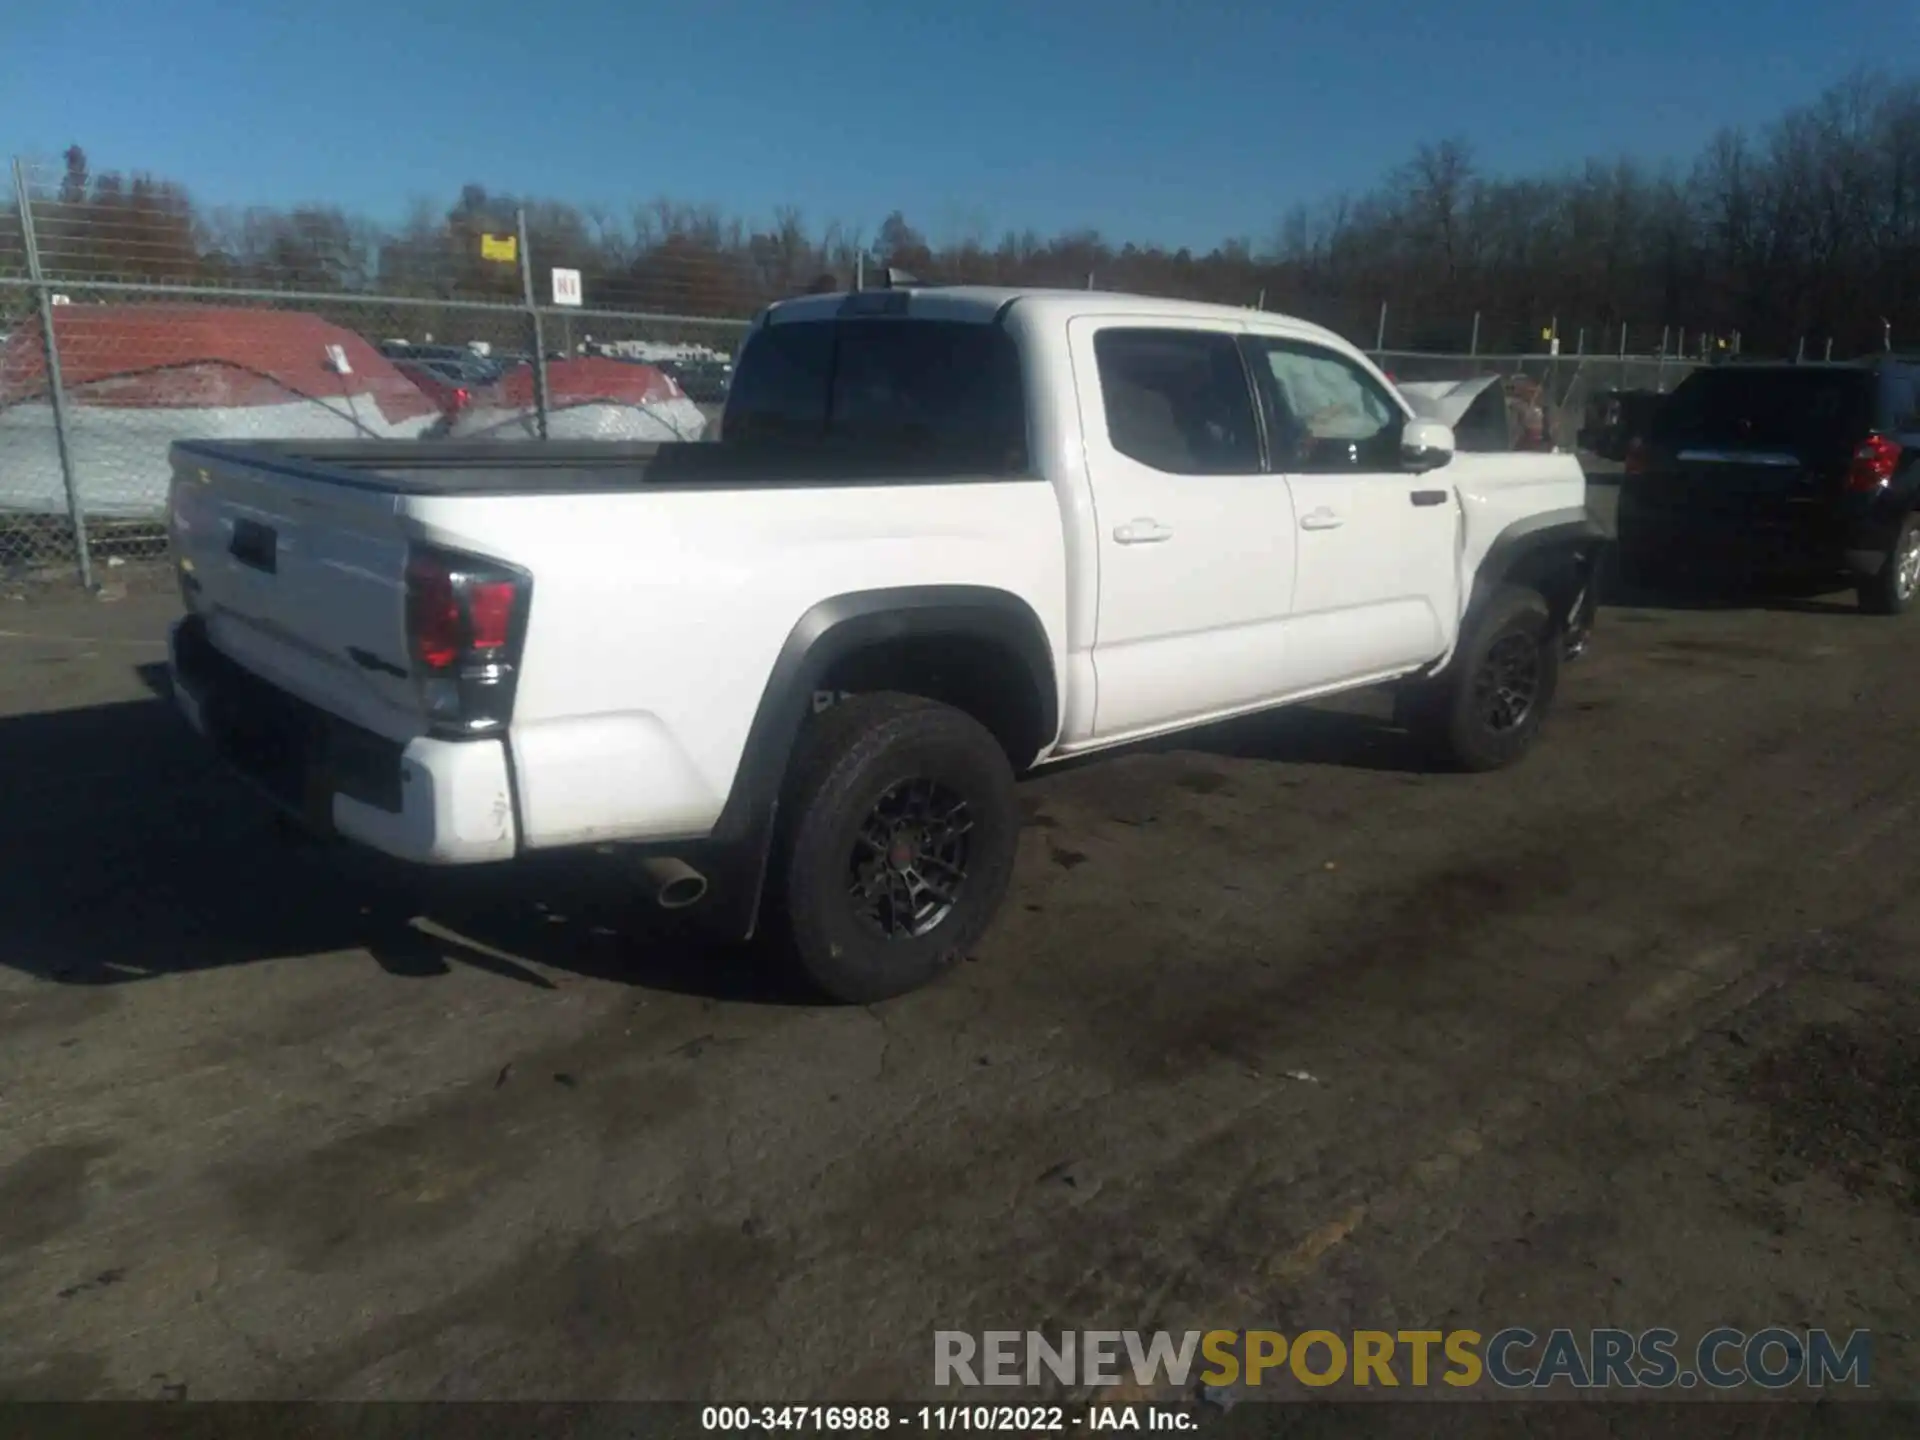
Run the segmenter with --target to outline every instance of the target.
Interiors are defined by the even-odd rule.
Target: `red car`
[[[472,402],[472,391],[458,367],[448,362],[430,360],[396,359],[391,362],[394,367],[419,387],[449,420]]]

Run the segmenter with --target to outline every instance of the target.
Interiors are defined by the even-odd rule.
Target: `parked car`
[[[1501,377],[1497,373],[1453,381],[1398,382],[1398,389],[1418,415],[1447,424],[1454,432],[1456,448],[1459,452],[1502,453],[1516,450],[1514,424]]]
[[[474,386],[464,369],[453,362],[402,358],[392,360],[395,369],[415,383],[438,407],[443,417],[449,418],[463,410],[472,402]]]
[[[1128,295],[953,288],[795,298],[761,313],[746,338],[718,444],[441,446],[428,466],[406,445],[182,444],[173,447],[172,532],[187,616],[172,633],[177,703],[217,750],[317,828],[426,865],[502,861],[537,850],[626,845],[661,905],[699,905],[727,935],[752,935],[765,908],[818,988],[843,1001],[870,1002],[923,984],[977,944],[1007,891],[1017,838],[1016,772],[1349,688],[1395,682],[1398,712],[1453,766],[1488,771],[1525,755],[1593,618],[1593,572],[1604,537],[1587,516],[1582,471],[1572,455],[1457,453],[1446,425],[1418,418],[1361,352],[1327,330],[1278,315]]]
[[[659,367],[673,378],[688,398],[699,404],[710,405],[724,405],[731,381],[731,366],[724,362],[675,361],[661,363]]]
[[[1766,578],[1785,574],[1840,577],[1856,585],[1864,608],[1884,615],[1907,611],[1920,584],[1920,465],[1920,364],[1888,355],[1850,363],[1729,364],[1695,371],[1654,413],[1647,440],[1630,451],[1622,484],[1617,521],[1622,571],[1630,580],[1656,584],[1692,573]]]
[[[379,347],[382,354],[397,364],[403,361],[433,367],[444,377],[457,383],[475,386],[493,383],[506,367],[496,358],[480,354],[468,347],[445,345],[417,345],[401,342],[386,342]]]
[[[1659,391],[1643,389],[1612,389],[1600,391],[1589,399],[1577,441],[1579,447],[1605,459],[1623,461],[1634,440],[1644,441],[1652,416],[1664,397]]]

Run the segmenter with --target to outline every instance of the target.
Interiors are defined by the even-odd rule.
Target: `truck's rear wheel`
[[[1538,592],[1515,585],[1500,588],[1469,622],[1469,628],[1446,672],[1421,693],[1409,716],[1442,763],[1467,771],[1490,771],[1516,763],[1531,748],[1557,689],[1562,646],[1546,601]]]
[[[787,793],[776,893],[797,960],[808,977],[831,999],[866,1004],[911,991],[939,976],[980,939],[993,919],[1010,881],[1019,828],[1011,768],[999,743],[983,726],[961,711],[907,694],[855,695],[812,717],[802,738]]]

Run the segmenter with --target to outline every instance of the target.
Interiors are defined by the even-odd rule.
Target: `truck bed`
[[[1027,474],[965,472],[866,444],[855,447],[822,442],[743,445],[720,442],[635,442],[589,441],[524,443],[479,441],[359,440],[324,442],[290,440],[241,442],[181,441],[172,446],[175,473],[214,466],[404,496],[599,494],[658,490],[978,483],[1038,478]]]

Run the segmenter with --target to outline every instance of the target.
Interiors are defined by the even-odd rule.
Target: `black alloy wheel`
[[[849,894],[858,917],[886,940],[911,939],[927,935],[943,922],[962,899],[967,886],[972,819],[967,802],[950,789],[928,778],[899,783],[882,794],[862,822],[849,861]]]
[[[1539,691],[1541,668],[1541,645],[1533,635],[1510,631],[1500,636],[1486,653],[1473,679],[1474,706],[1489,733],[1504,734],[1523,726],[1532,713]]]

